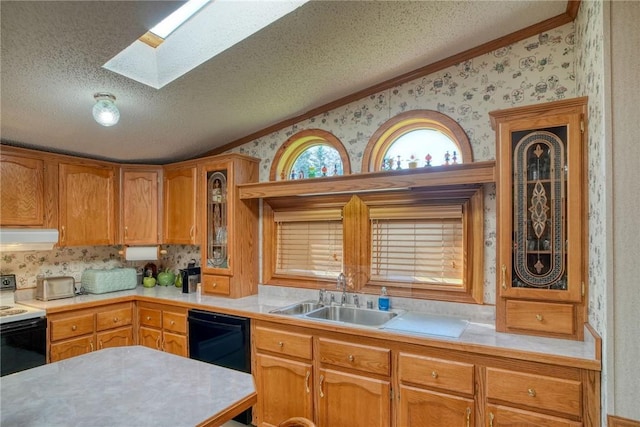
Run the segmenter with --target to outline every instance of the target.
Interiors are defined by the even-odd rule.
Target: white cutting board
[[[423,335],[447,337],[452,338],[458,338],[466,328],[469,322],[463,319],[445,316],[432,315],[420,313],[408,312],[391,320],[384,325],[382,329],[394,331],[414,333]]]

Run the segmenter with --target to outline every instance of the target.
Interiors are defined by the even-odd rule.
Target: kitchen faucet
[[[347,302],[347,293],[346,291],[347,283],[345,274],[342,272],[338,275],[337,282],[337,289],[342,291],[341,305],[345,305]]]

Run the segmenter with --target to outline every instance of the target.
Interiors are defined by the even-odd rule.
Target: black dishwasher
[[[188,312],[189,336],[189,350],[190,358],[251,374],[250,323],[250,319],[236,316],[193,309]],[[250,424],[252,419],[251,409],[247,410],[233,419],[245,424]]]

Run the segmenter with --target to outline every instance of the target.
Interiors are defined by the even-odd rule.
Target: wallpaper
[[[571,23],[432,74],[425,76],[319,115],[245,144],[232,150],[238,152],[261,158],[260,181],[267,181],[272,161],[277,150],[290,136],[302,130],[316,128],[331,132],[343,143],[349,155],[353,173],[360,173],[363,152],[374,131],[393,116],[405,111],[419,109],[436,110],[453,118],[463,127],[470,139],[475,161],[495,159],[495,133],[491,128],[488,113],[494,110],[575,97],[574,42],[574,27]],[[485,269],[484,302],[495,303],[496,221],[495,185],[485,187]]]

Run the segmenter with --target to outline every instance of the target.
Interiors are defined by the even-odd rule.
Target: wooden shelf
[[[251,199],[296,196],[328,195],[337,194],[355,194],[359,193],[421,188],[479,184],[495,182],[495,161],[484,161],[464,164],[400,170],[356,174],[341,176],[243,184],[238,186],[241,199]]]

